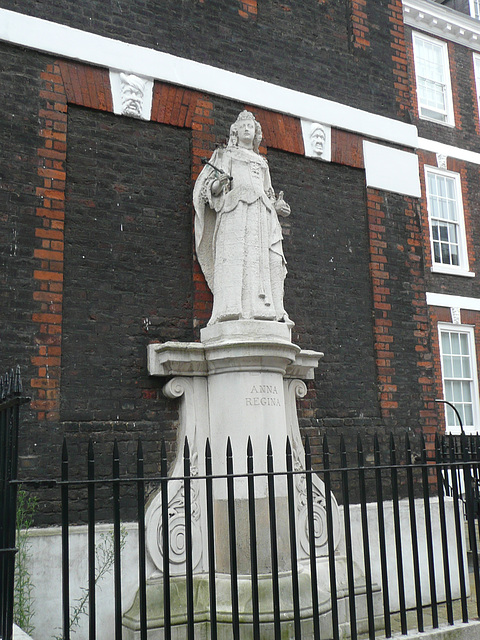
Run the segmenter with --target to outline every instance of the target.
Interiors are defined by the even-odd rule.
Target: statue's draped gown
[[[196,213],[195,228],[197,256],[214,298],[212,315],[209,324],[227,320],[245,319],[275,320],[280,321],[286,319],[283,303],[283,289],[286,272],[286,264],[282,246],[282,232],[274,206],[275,195],[272,188],[267,160],[254,151],[232,146],[214,151],[210,163],[234,178],[217,197],[211,194],[211,186],[218,176],[218,172],[207,164],[197,180],[194,191],[194,202]]]

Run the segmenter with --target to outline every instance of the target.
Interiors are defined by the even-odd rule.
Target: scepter
[[[228,178],[230,182],[233,180],[233,177],[229,175],[223,170],[222,169],[217,167],[210,162],[204,158],[201,159],[202,164],[208,165],[214,169],[217,172],[221,174],[227,175]]]

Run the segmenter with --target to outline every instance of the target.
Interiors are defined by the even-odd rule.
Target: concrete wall
[[[49,640],[57,635],[61,626],[61,531],[57,528],[31,530],[29,539],[30,547],[30,570],[34,587],[35,631],[32,635],[35,640]],[[70,528],[70,585],[72,607],[82,593],[82,587],[88,586],[87,567],[87,531],[85,526]],[[138,554],[136,525],[127,522],[124,526],[126,532],[125,545],[122,555],[122,610],[128,610],[138,586]],[[407,608],[416,608],[408,501],[400,501],[400,521],[404,570],[406,603]],[[99,582],[97,592],[97,635],[104,640],[113,640],[113,571]],[[384,508],[386,528],[387,562],[388,579],[391,611],[398,611],[398,591],[393,513],[392,502],[386,502]],[[430,604],[430,597],[423,501],[416,500],[416,510],[421,578],[422,599],[423,605]],[[453,499],[446,498],[446,507],[448,546],[452,593],[453,599],[460,598],[460,589],[453,509]],[[431,506],[437,597],[439,603],[445,598],[441,541],[440,535],[438,501],[431,499]],[[369,504],[367,509],[373,582],[381,586],[381,575],[376,504]],[[358,576],[363,572],[363,554],[360,505],[352,505],[350,510],[353,544],[353,557]],[[88,617],[83,615],[77,636],[81,640],[87,637]],[[97,544],[102,543],[102,538],[112,529],[107,525],[97,525]],[[465,535],[462,527],[462,542],[465,566],[467,571]],[[468,572],[466,574],[467,593],[469,593]],[[338,552],[345,553],[342,544]]]

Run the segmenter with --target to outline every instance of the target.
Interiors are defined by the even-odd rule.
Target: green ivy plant
[[[95,548],[95,564],[96,568],[95,577],[95,587],[107,574],[111,573],[114,563],[114,532],[100,533],[100,541]],[[89,592],[88,587],[81,587],[82,595],[76,601],[70,612],[69,624],[71,633],[75,633],[79,625],[83,615],[87,615]],[[126,542],[127,532],[123,524],[120,529],[120,549],[123,550]],[[63,635],[56,635],[53,640],[63,640]]]
[[[37,509],[37,498],[20,488],[17,495],[16,546],[18,550],[16,555],[15,566],[14,607],[14,623],[29,635],[34,631],[33,618],[35,612],[33,594],[34,587],[29,567],[30,548],[29,531],[33,523],[34,516]]]

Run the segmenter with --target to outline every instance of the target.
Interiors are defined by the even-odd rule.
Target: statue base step
[[[193,599],[195,640],[209,640],[211,631],[210,597],[209,578],[207,574],[195,574],[193,578]],[[149,640],[164,640],[164,582],[162,576],[150,578],[147,582],[146,598],[147,602],[147,624]],[[187,640],[187,584],[185,576],[176,576],[170,579],[170,594],[171,636],[173,640]],[[217,636],[219,640],[232,640],[231,576],[225,574],[217,574],[215,579],[216,595]],[[262,640],[274,640],[275,623],[271,574],[262,574],[258,578],[260,632]],[[299,590],[298,606],[302,637],[313,637],[314,623],[313,619],[310,572],[307,565],[299,564],[298,582]],[[295,638],[295,619],[291,571],[279,574],[280,618],[281,638]],[[238,576],[238,588],[240,637],[244,640],[254,638],[251,576]],[[332,626],[330,592],[320,586],[318,590],[320,634],[323,640],[333,637]],[[134,602],[123,618],[125,640],[140,640],[140,616],[139,593],[137,592]],[[350,633],[348,619],[348,591],[343,581],[339,585],[337,599],[340,621],[340,637],[347,637]],[[357,582],[355,588],[358,615],[357,624],[359,631],[366,629],[366,618],[361,613],[365,608],[365,585]],[[317,585],[329,584],[327,561],[320,561],[317,565]],[[377,616],[381,611],[381,592],[377,586],[374,595]]]

